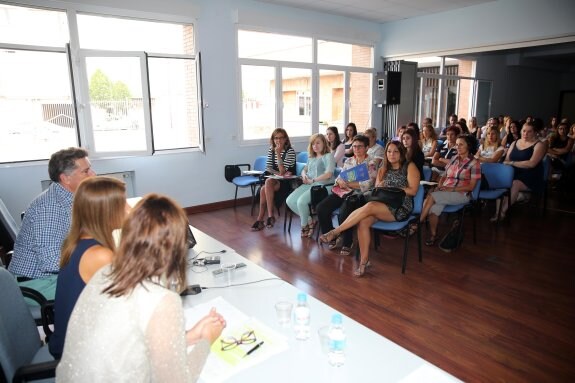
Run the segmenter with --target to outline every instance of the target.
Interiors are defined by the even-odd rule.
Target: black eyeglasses
[[[235,348],[241,344],[250,344],[256,342],[257,339],[254,330],[249,330],[242,334],[239,340],[234,337],[230,336],[221,339],[221,350],[224,351],[230,350]]]

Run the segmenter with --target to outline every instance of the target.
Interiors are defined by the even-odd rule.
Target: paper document
[[[352,168],[348,169],[342,170],[339,176],[341,178],[348,182],[360,182],[369,180],[369,173],[367,164],[364,162]]]
[[[227,325],[222,334],[211,346],[211,352],[201,373],[200,381],[207,382],[222,382],[241,370],[251,367],[278,353],[288,349],[288,343],[287,338],[254,318],[249,317],[220,296],[208,302],[200,304],[185,310],[186,329],[190,328],[214,307],[225,318]],[[222,348],[221,338],[226,339],[232,337],[243,342],[225,351]],[[258,349],[246,356],[249,351],[262,342]]]

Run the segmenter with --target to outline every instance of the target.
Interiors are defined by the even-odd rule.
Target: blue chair
[[[303,151],[298,153],[297,152],[296,158],[296,162],[300,162],[306,164],[308,160],[308,153],[307,151]]]
[[[444,213],[453,214],[459,214],[460,218],[459,233],[460,234],[463,227],[463,219],[466,211],[470,211],[472,215],[473,221],[473,241],[476,245],[476,231],[475,206],[476,202],[478,201],[481,184],[481,180],[478,180],[472,192],[471,198],[467,203],[454,205],[447,205],[443,211]]]
[[[4,268],[0,268],[0,306],[3,310],[0,310],[0,381],[11,382],[19,382],[43,379],[50,379],[42,381],[53,381],[57,362],[49,353],[47,345],[43,345],[34,320],[26,304],[16,281],[12,275]]]
[[[404,251],[402,263],[402,272],[405,274],[410,233],[410,224],[414,222],[417,223],[417,230],[418,250],[419,262],[422,262],[422,252],[421,250],[422,246],[420,216],[423,207],[424,195],[424,188],[421,184],[414,199],[414,208],[412,213],[406,220],[397,222],[391,222],[377,221],[372,226],[374,242],[374,245],[377,250],[379,243],[379,238],[376,234],[376,231],[393,232],[403,234],[405,238],[404,245]]]
[[[306,162],[296,162],[296,174],[297,176],[301,176],[302,172],[305,167],[307,163],[307,159]],[[306,154],[307,156],[307,153]]]
[[[429,181],[431,180],[432,172],[431,168],[428,166],[423,166],[423,175],[424,181]]]
[[[488,183],[489,189],[485,190],[480,190],[478,198],[480,200],[503,200],[503,198],[510,195],[510,190],[513,182],[514,172],[513,166],[497,163],[481,163],[481,171]],[[498,222],[501,216],[501,208],[502,204],[500,203],[498,211],[496,213]]]
[[[236,186],[234,200],[234,208],[236,207],[238,188],[243,188],[250,187],[252,196],[251,216],[252,216],[255,203],[256,188],[261,182],[259,175],[242,175],[240,167],[246,167],[249,171],[252,167],[248,164],[238,164],[236,165],[226,165],[226,169],[225,176],[227,181],[232,183]],[[258,156],[254,162],[253,170],[262,172],[265,171],[266,167],[267,156]]]

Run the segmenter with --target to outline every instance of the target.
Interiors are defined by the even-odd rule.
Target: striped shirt
[[[280,156],[283,160],[283,164],[286,170],[290,172],[295,175],[296,173],[296,155],[295,150],[291,147],[283,150]],[[275,150],[271,147],[270,147],[267,154],[266,169],[272,169],[276,171],[279,171],[278,159],[275,154]]]

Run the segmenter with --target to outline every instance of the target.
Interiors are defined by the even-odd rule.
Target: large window
[[[354,121],[361,131],[371,125],[372,103],[371,93],[373,70],[373,48],[369,46],[322,40],[311,37],[293,36],[253,31],[238,30],[238,48],[241,73],[242,125],[242,136],[244,141],[269,139],[271,133],[275,127],[283,127],[288,131],[290,138],[307,137],[316,132],[324,132],[327,126],[336,125],[341,131],[347,121]]]
[[[0,151],[0,163],[46,159],[56,150],[69,146],[82,146],[88,148],[92,157],[116,155],[151,154],[156,151],[202,147],[200,90],[198,84],[199,67],[194,45],[194,30],[191,24],[131,19],[109,15],[88,14],[65,9],[53,10],[6,5],[0,4]]]

